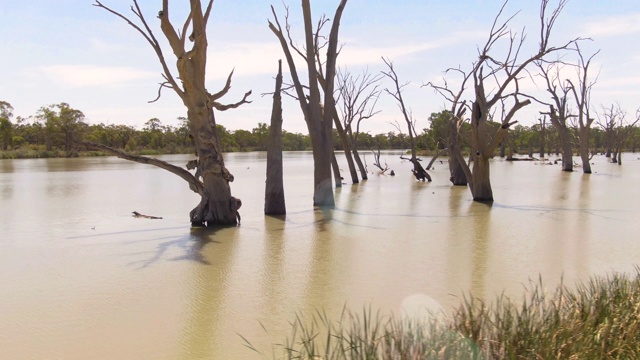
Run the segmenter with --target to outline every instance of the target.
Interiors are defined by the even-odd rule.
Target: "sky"
[[[126,124],[141,129],[150,118],[158,118],[164,125],[178,125],[178,118],[187,114],[176,94],[166,89],[158,102],[148,103],[157,96],[158,84],[162,81],[160,65],[154,52],[141,36],[122,20],[95,6],[93,0],[0,0],[0,100],[9,102],[14,108],[14,116],[33,117],[40,107],[64,102],[83,112],[87,123]],[[428,127],[428,115],[448,107],[442,97],[422,84],[430,83],[458,85],[456,75],[443,73],[448,68],[469,69],[477,56],[477,48],[486,41],[492,23],[502,4],[499,0],[349,0],[341,21],[339,40],[342,48],[337,64],[355,74],[367,70],[374,75],[385,69],[381,56],[391,60],[401,82],[408,83],[403,94],[420,130]],[[259,122],[270,123],[271,96],[262,94],[273,91],[278,59],[283,58],[277,39],[268,28],[268,20],[272,20],[271,4],[283,22],[284,3],[289,7],[294,40],[301,44],[302,32],[299,0],[215,0],[208,28],[209,45],[207,75],[207,88],[212,94],[222,88],[230,71],[234,70],[232,88],[223,100],[230,103],[240,100],[246,91],[252,90],[251,103],[216,115],[217,122],[229,129],[253,129]],[[559,45],[577,37],[590,38],[580,43],[584,54],[588,56],[600,50],[592,62],[592,79],[598,79],[592,90],[592,111],[616,103],[632,117],[640,107],[640,0],[569,0],[557,23],[551,42]],[[506,5],[505,16],[517,15],[509,22],[514,32],[528,34],[521,54],[526,55],[536,50],[538,34],[539,2],[532,0],[512,0]],[[392,123],[403,119],[394,99],[383,93],[377,105],[380,113],[363,125],[363,130],[374,134],[396,130]],[[284,98],[284,130],[305,133],[306,129],[299,107],[292,99]],[[138,0],[155,35],[162,40],[157,13],[161,6],[161,0]],[[324,13],[331,19],[339,0],[311,0],[314,20]],[[533,125],[544,107],[534,103],[520,111],[515,118],[523,125]],[[183,24],[187,1],[172,0],[170,4],[173,24]],[[105,4],[131,17],[132,0],[101,0]],[[541,98],[546,96],[541,82],[537,81],[524,87]],[[389,89],[393,84],[384,79],[380,87]],[[498,58],[505,48],[499,44],[495,48]],[[174,63],[171,52],[166,51],[167,61]],[[568,77],[576,71],[564,69]],[[573,61],[570,53],[562,60]]]

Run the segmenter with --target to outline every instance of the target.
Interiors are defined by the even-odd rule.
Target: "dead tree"
[[[382,76],[373,76],[366,71],[363,72],[361,76],[354,76],[346,70],[342,71],[338,70],[337,76],[339,96],[338,97],[338,108],[354,160],[358,167],[362,180],[366,180],[368,178],[366,169],[359,155],[357,142],[360,131],[360,126],[362,121],[369,119],[378,113],[375,109],[380,93],[379,84]]]
[[[591,126],[595,118],[590,115],[590,106],[591,90],[597,79],[597,75],[594,81],[589,80],[589,68],[591,61],[599,51],[590,56],[586,61],[579,47],[575,46],[579,57],[578,68],[578,81],[576,85],[569,79],[570,88],[573,94],[577,111],[577,116],[579,128],[579,147],[583,170],[584,173],[591,174],[590,155],[590,136]]]
[[[609,132],[611,152],[611,162],[621,165],[622,161],[621,157],[627,140],[633,131],[635,126],[640,120],[640,108],[636,113],[636,119],[630,123],[626,119],[626,112],[621,109],[619,104],[615,104],[608,108],[603,108],[602,117],[603,121],[599,122],[600,126]]]
[[[612,104],[610,108],[606,108],[603,106],[601,106],[601,114],[598,114],[598,124],[602,129],[604,133],[605,141],[605,156],[608,158],[612,158],[612,156],[615,156],[614,150],[615,140],[615,130],[617,123],[618,113],[621,111],[619,105]],[[616,164],[618,160],[614,158],[610,160]]]
[[[540,143],[539,153],[541,161],[545,156],[546,131],[546,116],[543,116],[538,119],[538,123],[539,129],[537,131],[539,135]]]
[[[400,85],[398,77],[391,61],[383,57],[382,59],[389,70],[385,73],[383,70],[382,74],[391,79],[394,85],[392,90],[385,88],[385,92],[392,96],[397,102],[398,107],[401,111],[407,127],[408,131],[411,150],[411,156],[410,161],[413,165],[412,172],[416,179],[422,181],[432,181],[430,176],[420,163],[417,157],[416,152],[415,135],[416,137],[414,120],[407,109],[402,96],[402,90],[408,83]]]
[[[450,155],[449,160],[450,180],[454,186],[467,186],[468,182],[464,168],[464,161],[460,162],[460,157],[455,155],[461,152],[460,138],[462,127],[465,121],[464,117],[467,110],[467,103],[461,98],[465,92],[466,88],[466,84],[472,73],[466,73],[460,69],[451,68],[444,73],[457,72],[463,75],[462,84],[455,94],[447,85],[446,78],[444,81],[444,85],[440,86],[430,82],[425,85],[431,87],[442,96],[450,103],[450,109],[446,112],[450,115],[449,122],[449,141],[447,147]]]
[[[283,76],[282,75],[282,63],[280,59],[278,62],[278,73],[276,77],[276,82],[273,100],[270,128],[269,140],[267,148],[267,164],[266,175],[265,198],[265,206],[264,211],[265,215],[282,215],[286,214],[286,208],[283,181],[283,165],[282,142],[282,125],[283,121],[282,114],[282,105],[281,96]]]
[[[341,142],[347,163],[349,171],[353,184],[359,183],[359,178],[357,173],[355,160],[352,151],[352,143],[347,132],[343,126],[338,116],[337,112],[334,112],[334,123],[336,131]],[[339,172],[333,176],[336,178],[342,178]],[[337,158],[335,161],[337,165]],[[335,150],[334,152],[334,158],[335,156]],[[335,185],[338,187],[338,184]]]
[[[567,49],[570,45],[575,43],[578,39],[571,40],[560,46],[551,46],[550,41],[553,28],[567,0],[560,0],[558,6],[549,13],[548,8],[549,0],[541,0],[539,19],[540,27],[539,32],[540,36],[537,52],[524,59],[519,57],[526,38],[524,34],[517,34],[509,29],[509,23],[513,16],[501,21],[507,2],[504,3],[494,20],[487,41],[479,50],[478,59],[474,62],[469,76],[473,81],[473,92],[470,110],[471,140],[471,152],[472,168],[466,165],[460,151],[456,151],[455,155],[463,167],[474,201],[493,201],[493,194],[490,179],[490,160],[511,126],[516,123],[513,119],[518,111],[532,102],[528,99],[520,100],[523,96],[518,83],[533,62],[542,60],[552,53]],[[492,138],[489,133],[491,129],[489,122],[493,107],[504,104],[502,122]],[[506,53],[500,57],[494,55],[493,47],[502,40],[506,40]],[[486,86],[490,86],[487,92]]]
[[[324,63],[320,61],[319,46],[321,35],[313,30],[310,0],[302,0],[305,42],[304,51],[299,50],[297,46],[292,42],[288,17],[288,8],[286,8],[285,23],[285,30],[283,30],[274,8],[271,7],[275,23],[269,21],[269,28],[278,38],[288,64],[296,96],[308,129],[312,144],[314,163],[314,206],[328,207],[333,208],[335,204],[333,189],[331,185],[331,164],[333,151],[332,136],[335,109],[334,90],[334,80],[336,67],[338,35],[341,16],[348,0],[342,0],[336,10],[328,39],[326,59]],[[304,86],[300,78],[291,52],[294,51],[303,58],[307,66],[308,84]],[[324,80],[324,102],[322,102],[319,80],[321,76]]]
[[[335,156],[335,151],[332,152],[331,164],[333,176],[334,183],[336,188],[341,188],[342,186],[342,182],[343,178],[341,175],[340,167],[339,166],[336,155]]]
[[[379,174],[383,175],[386,173],[385,172],[389,170],[389,168],[385,160],[385,165],[383,168],[380,162],[380,149],[377,149],[377,151],[372,150],[372,152],[374,156],[374,166],[375,166],[382,172]]]
[[[163,81],[160,85],[158,92],[158,99],[163,88],[172,89],[180,98],[187,109],[189,128],[194,140],[198,159],[190,164],[197,168],[196,175],[191,177],[187,176],[184,169],[174,166],[160,166],[180,176],[189,182],[191,189],[201,194],[201,202],[190,213],[191,223],[196,226],[205,225],[226,225],[237,224],[240,218],[238,212],[241,202],[231,195],[229,183],[233,181],[233,176],[225,166],[216,129],[214,109],[222,111],[234,108],[246,103],[251,91],[247,92],[239,102],[232,104],[223,104],[218,101],[230,90],[233,70],[229,75],[223,88],[212,95],[205,87],[205,74],[207,58],[207,23],[212,10],[213,0],[209,0],[204,11],[200,0],[191,0],[188,14],[181,27],[176,28],[170,21],[169,0],[163,0],[161,10],[158,14],[161,29],[176,60],[175,68],[171,67],[165,57],[163,47],[154,34],[137,1],[133,0],[132,11],[134,15],[133,20],[98,1],[94,5],[107,11],[125,21],[144,37],[155,52],[162,68]],[[157,162],[136,156],[123,157],[115,151],[110,153],[135,161],[154,164],[159,166]],[[95,146],[84,143],[90,147]]]
[[[562,155],[562,171],[573,172],[573,165],[572,128],[570,120],[573,116],[570,112],[568,101],[570,100],[571,88],[570,83],[560,77],[560,72],[563,67],[562,64],[555,62],[549,65],[538,62],[538,66],[547,87],[547,91],[550,95],[551,99],[550,103],[539,100],[538,101],[547,106],[549,110],[540,114],[548,115],[558,134]]]

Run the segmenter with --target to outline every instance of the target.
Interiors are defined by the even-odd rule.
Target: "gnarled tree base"
[[[197,227],[208,226],[206,227],[218,226],[235,225],[240,224],[241,217],[238,211],[242,204],[240,200],[232,196],[229,200],[217,200],[207,194],[204,194],[198,206],[190,212],[190,219],[193,227]]]
[[[412,170],[412,172],[418,181],[426,181],[431,182],[432,180],[430,176],[427,172],[422,166],[417,159],[411,159],[410,161],[413,163],[414,167]]]

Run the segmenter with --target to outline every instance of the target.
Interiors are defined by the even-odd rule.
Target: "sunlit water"
[[[603,157],[593,158],[595,174],[562,173],[559,165],[542,165],[531,162],[509,163],[496,159],[491,167],[495,201],[492,206],[472,202],[468,188],[449,186],[447,165],[436,162],[432,184],[413,181],[409,163],[400,161],[397,153],[382,155],[398,176],[374,176],[360,185],[347,185],[336,191],[336,210],[324,213],[312,209],[312,159],[309,153],[285,153],[285,187],[288,212],[285,220],[263,216],[265,157],[264,153],[228,154],[225,161],[236,178],[231,192],[243,200],[242,226],[215,231],[191,230],[187,214],[199,201],[182,179],[157,168],[112,158],[0,160],[0,359],[239,359],[259,357],[243,345],[241,334],[267,355],[271,354],[271,343],[283,342],[289,331],[288,323],[298,314],[309,314],[321,308],[337,316],[345,304],[356,311],[364,306],[400,313],[403,305],[451,308],[465,291],[489,299],[502,292],[519,298],[525,285],[541,276],[546,287],[553,288],[564,278],[565,284],[614,271],[631,271],[640,261],[640,190],[640,161],[635,154],[625,154],[623,167],[607,163]],[[160,220],[132,218],[133,211],[164,217]],[[165,160],[184,165],[188,156],[165,156]]]

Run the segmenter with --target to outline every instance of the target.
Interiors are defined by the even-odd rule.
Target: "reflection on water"
[[[337,317],[345,304],[355,309],[369,305],[387,311],[424,307],[450,309],[465,291],[488,300],[500,293],[519,296],[523,284],[541,275],[548,288],[558,283],[563,275],[566,283],[614,270],[631,271],[640,255],[635,226],[640,210],[637,205],[640,161],[628,160],[624,166],[608,164],[604,158],[594,158],[594,175],[561,172],[559,166],[504,162],[496,159],[492,165],[492,181],[496,200],[491,206],[472,202],[467,187],[450,187],[446,166],[440,165],[432,173],[433,183],[414,182],[410,163],[400,161],[396,153],[383,155],[398,176],[382,176],[372,173],[368,181],[336,189],[336,210],[313,211],[311,155],[307,152],[285,153],[286,218],[263,216],[265,153],[228,154],[227,163],[236,179],[232,186],[233,194],[243,200],[243,226],[219,229],[189,229],[188,213],[199,201],[180,178],[156,168],[112,158],[0,160],[0,292],[5,295],[0,300],[0,359],[56,358],[75,359],[153,358],[157,359],[252,358],[255,354],[243,346],[242,335],[269,355],[272,343],[283,342],[293,317],[320,309]],[[131,211],[161,216],[163,220],[133,219]],[[162,158],[182,166],[190,157],[177,155]]]

